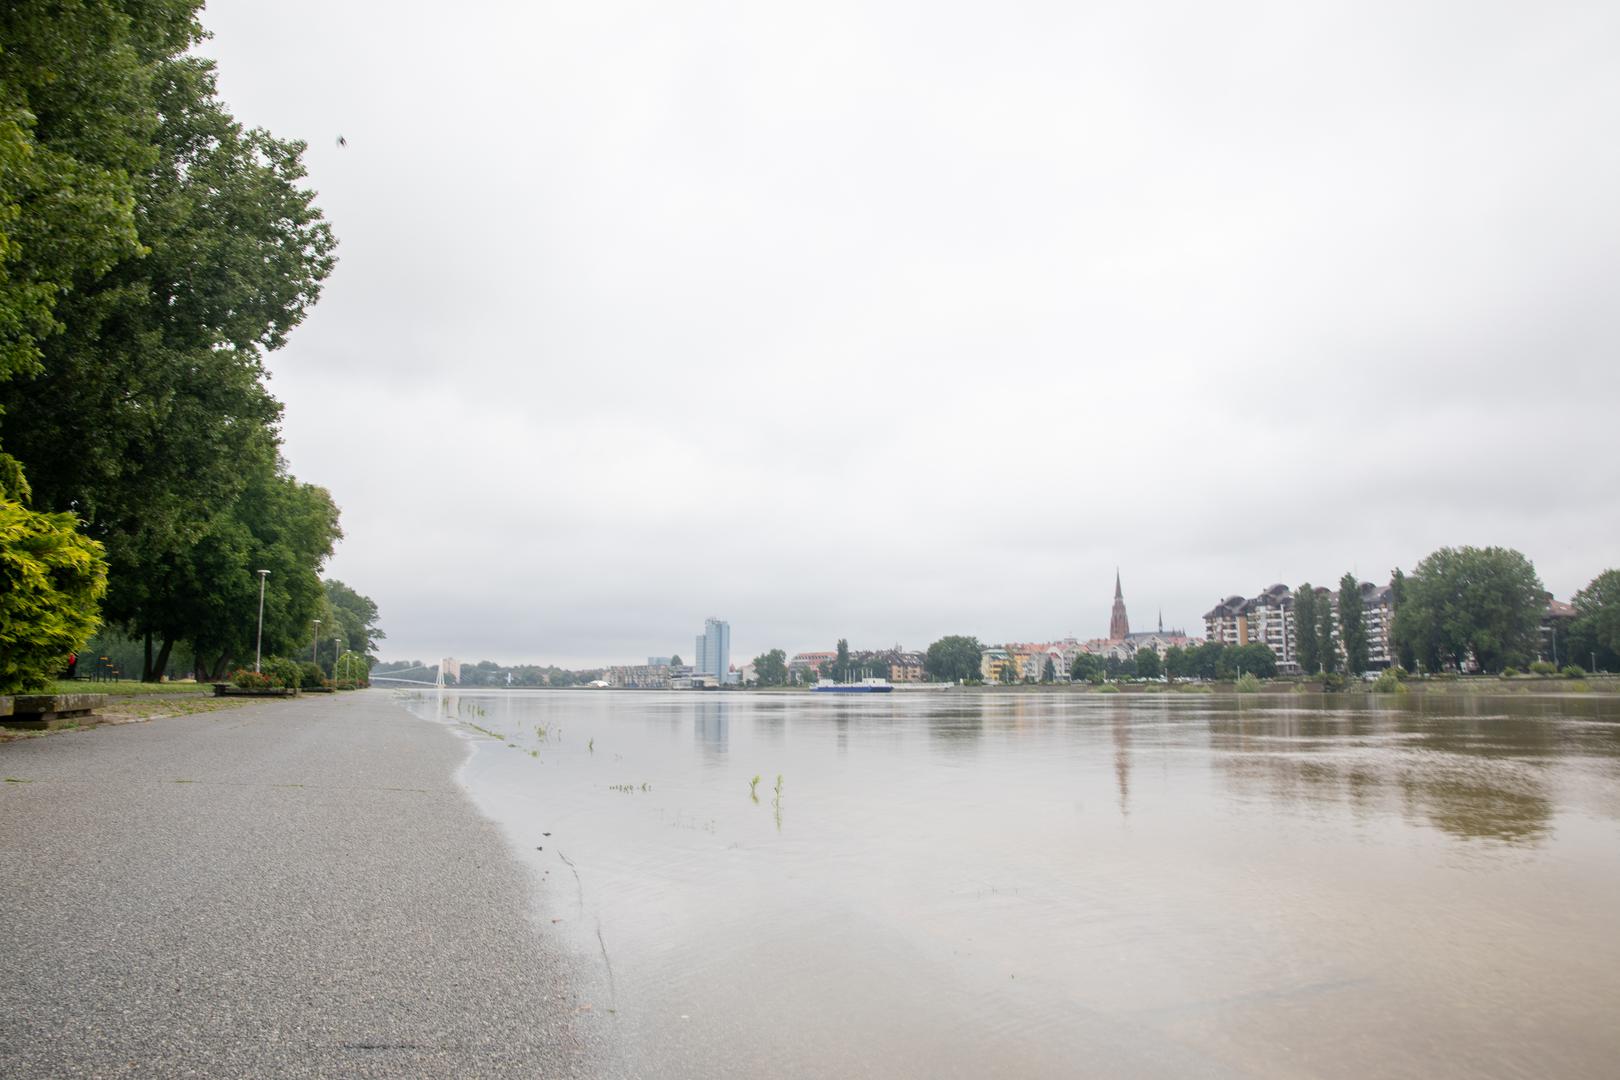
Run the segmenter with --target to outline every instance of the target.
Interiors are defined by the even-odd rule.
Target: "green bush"
[[[1254,694],[1260,692],[1260,681],[1251,673],[1245,673],[1238,678],[1234,685],[1235,692],[1242,694]]]
[[[1583,668],[1573,663],[1562,668],[1561,673],[1565,678],[1572,679],[1581,679],[1585,677],[1586,673]]]
[[[1517,677],[1520,674],[1515,667],[1510,666],[1505,668],[1501,674],[1502,679],[1509,679]]]
[[[268,689],[271,685],[271,678],[266,674],[243,668],[232,673],[229,680],[233,686],[243,689]]]
[[[1343,674],[1335,672],[1327,674],[1323,678],[1323,689],[1327,692],[1335,692],[1344,690],[1346,685],[1346,679]]]
[[[1394,694],[1405,693],[1406,689],[1392,667],[1382,672],[1372,684],[1371,688],[1374,693]]]
[[[1554,675],[1558,672],[1556,666],[1551,663],[1546,661],[1539,660],[1532,663],[1529,667],[1529,671],[1533,674],[1545,677]]]
[[[1114,694],[1120,693],[1119,688],[1112,684],[1106,684],[1096,685],[1096,692]]]
[[[1585,693],[1592,692],[1593,688],[1590,683],[1583,680],[1576,680],[1569,683],[1567,687],[1567,691],[1578,693]]]
[[[99,602],[106,590],[106,562],[102,545],[78,533],[73,515],[37,513],[10,499],[0,498],[0,694],[48,689],[70,654],[80,649],[99,625]]]
[[[300,682],[301,689],[321,688],[325,682],[324,671],[314,662],[306,661],[299,664],[301,677]]]
[[[303,674],[297,661],[279,657],[271,657],[262,662],[262,672],[270,677],[270,686],[295,689],[302,684]]]
[[[1394,673],[1395,678],[1399,681],[1403,682],[1407,680],[1410,674],[1405,668],[1398,664],[1394,664],[1386,670]]]

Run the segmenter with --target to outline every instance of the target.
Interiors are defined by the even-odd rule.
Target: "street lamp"
[[[340,651],[340,645],[341,637],[335,635],[333,639],[334,645],[334,659],[332,677],[335,683],[339,677],[337,668]]]
[[[321,623],[320,619],[313,620],[312,639],[312,663],[318,663],[317,649],[318,645],[318,629]]]
[[[258,617],[258,629],[256,643],[255,673],[261,672],[262,645],[262,630],[265,584],[267,578],[270,573],[269,569],[260,569],[256,571],[260,577],[261,586],[260,591]]]

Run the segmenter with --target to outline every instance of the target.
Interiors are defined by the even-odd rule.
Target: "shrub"
[[[72,515],[38,513],[0,495],[0,693],[48,689],[69,654],[81,649],[99,624],[99,601],[106,589],[106,564],[102,546],[78,533]]]
[[[1544,677],[1551,676],[1557,673],[1557,668],[1552,663],[1545,661],[1539,660],[1532,663],[1529,667],[1529,671],[1533,674]]]
[[[1407,689],[1403,686],[1393,668],[1382,672],[1372,684],[1371,688],[1374,693],[1394,694],[1405,693]]]
[[[1254,694],[1260,692],[1260,681],[1251,673],[1245,673],[1236,680],[1234,688],[1236,693],[1245,694]]]
[[[1102,684],[1096,686],[1096,692],[1114,694],[1120,693],[1118,687],[1112,684]]]
[[[1572,679],[1581,679],[1585,677],[1586,673],[1580,666],[1573,664],[1565,666],[1560,672],[1565,678]]]
[[[1394,673],[1396,679],[1402,682],[1406,681],[1409,677],[1409,672],[1399,664],[1394,664],[1386,670]]]
[[[299,664],[301,676],[300,686],[305,689],[322,687],[325,681],[324,672],[315,662],[306,661]]]
[[[1344,690],[1346,683],[1346,679],[1343,674],[1335,672],[1325,675],[1323,679],[1323,689],[1327,692],[1335,692]]]
[[[303,675],[298,662],[280,657],[272,657],[263,661],[262,666],[263,672],[269,676],[271,687],[296,688],[301,686]]]
[[[1590,683],[1583,680],[1576,680],[1569,683],[1567,690],[1571,692],[1582,693],[1592,692],[1593,688]]]
[[[262,672],[257,672],[244,668],[234,671],[229,678],[230,684],[243,689],[268,689],[271,685],[270,677]]]
[[[1505,668],[1501,674],[1502,679],[1509,679],[1517,677],[1519,673],[1517,669],[1511,666]]]

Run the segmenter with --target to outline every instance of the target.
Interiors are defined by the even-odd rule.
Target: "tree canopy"
[[[1359,582],[1353,574],[1348,572],[1341,578],[1339,594],[1339,610],[1340,638],[1343,647],[1346,674],[1359,675],[1366,671],[1368,666],[1368,643],[1364,617],[1364,611]]]
[[[1609,671],[1620,670],[1620,570],[1610,569],[1600,574],[1571,598],[1576,614],[1569,637],[1573,660],[1594,663],[1597,670]]]
[[[146,640],[146,677],[157,677],[175,643],[185,639],[215,669],[246,646],[257,568],[272,569],[266,592],[266,644],[304,642],[326,600],[317,574],[339,534],[335,504],[324,490],[289,477],[278,455],[281,407],[266,389],[262,355],[284,344],[333,269],[335,240],[304,182],[301,145],[237,123],[217,97],[213,64],[187,52],[203,36],[197,0],[119,0],[66,4],[20,0],[0,11],[0,437],[4,442],[0,473],[14,493],[29,492],[36,509],[71,514],[105,550],[108,566],[105,612],[110,622]],[[378,635],[348,626],[348,647],[365,651]]]
[[[779,649],[770,649],[753,660],[756,677],[760,686],[770,687],[785,686],[788,680],[788,675],[785,650]]]
[[[1417,659],[1431,670],[1464,666],[1471,657],[1484,672],[1499,672],[1508,665],[1523,666],[1535,657],[1544,592],[1531,562],[1517,550],[1495,547],[1441,548],[1423,559],[1405,580],[1406,599],[1396,611],[1398,639],[1412,647]]]
[[[983,648],[975,637],[961,635],[948,635],[932,643],[927,649],[924,660],[925,669],[931,678],[944,682],[977,681],[980,677],[980,665]]]

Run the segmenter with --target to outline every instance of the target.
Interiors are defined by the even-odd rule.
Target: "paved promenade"
[[[588,1034],[567,987],[565,966],[529,919],[528,881],[492,824],[480,818],[453,778],[465,745],[445,728],[409,715],[384,690],[253,704],[225,712],[0,743],[0,1058],[0,1077],[451,1077],[590,1075]]]

